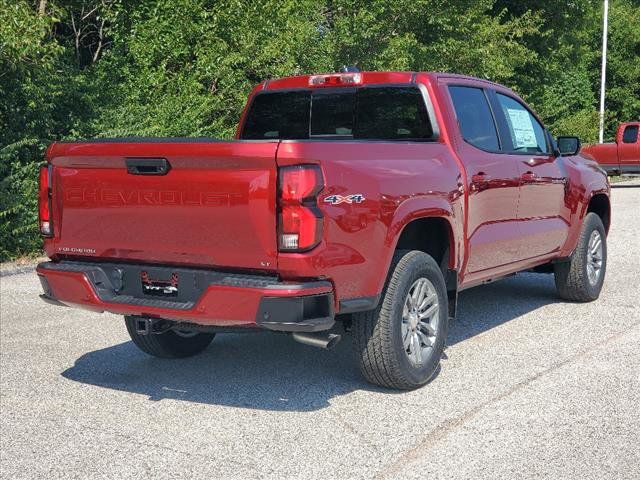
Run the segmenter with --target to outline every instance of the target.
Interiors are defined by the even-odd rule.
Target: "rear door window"
[[[635,125],[630,125],[625,128],[623,134],[622,142],[625,143],[636,143],[637,141],[638,136],[639,126]]]
[[[482,88],[459,86],[450,86],[449,90],[453,103],[461,133],[465,141],[483,150],[490,151],[498,151],[500,148],[496,126],[489,104],[488,100]]]
[[[417,141],[432,140],[433,131],[422,93],[416,86],[386,86],[382,87],[340,88],[336,89],[301,90],[284,92],[267,92],[256,95],[248,112],[241,135],[242,139],[298,139],[319,138],[328,140],[349,138],[365,140],[396,140]]]

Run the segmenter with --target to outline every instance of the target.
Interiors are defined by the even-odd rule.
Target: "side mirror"
[[[559,151],[561,155],[568,156],[576,155],[580,151],[581,145],[580,139],[578,137],[570,136],[559,136],[557,139],[557,146]]]

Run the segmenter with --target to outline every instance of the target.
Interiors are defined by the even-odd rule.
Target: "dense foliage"
[[[453,71],[491,79],[513,87],[536,108],[554,134],[578,134],[587,142],[597,138],[602,2],[598,0],[534,0],[526,2],[510,0],[478,0],[474,2],[435,0],[0,0],[0,260],[38,250],[35,176],[46,145],[53,140],[116,135],[208,136],[231,137],[248,90],[263,79],[294,74],[334,71],[343,65],[357,65],[360,69]],[[611,137],[618,122],[640,118],[640,3],[636,0],[611,0],[606,135]]]

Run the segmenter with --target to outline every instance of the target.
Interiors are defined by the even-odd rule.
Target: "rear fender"
[[[430,218],[440,218],[445,220],[448,224],[449,236],[449,258],[448,263],[451,270],[456,268],[459,249],[456,241],[459,237],[453,227],[456,223],[452,205],[443,198],[435,197],[424,197],[420,198],[412,198],[402,203],[395,212],[393,219],[388,229],[385,244],[385,250],[383,254],[382,263],[385,274],[379,276],[379,281],[378,290],[380,293],[383,289],[390,271],[392,259],[402,232],[406,226],[414,220]]]

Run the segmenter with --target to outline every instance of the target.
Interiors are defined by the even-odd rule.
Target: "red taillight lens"
[[[306,250],[318,244],[318,227],[321,222],[310,209],[302,206],[286,206],[282,208],[281,219],[281,225],[280,246],[281,250]]]
[[[280,169],[279,210],[279,223],[278,242],[280,251],[304,251],[312,249],[320,242],[322,231],[322,215],[317,206],[316,197],[323,187],[323,180],[320,167],[312,165],[299,165],[301,166],[285,167]]]
[[[292,200],[299,203],[310,197],[314,197],[317,193],[316,189],[321,183],[321,174],[318,168],[313,166],[295,166],[293,167],[287,167],[280,170],[281,199],[286,202]]]
[[[52,166],[48,164],[40,167],[39,178],[39,193],[38,197],[39,215],[39,226],[41,234],[48,237],[53,235],[53,228],[51,216],[51,205],[52,201],[51,196],[51,174]]]

